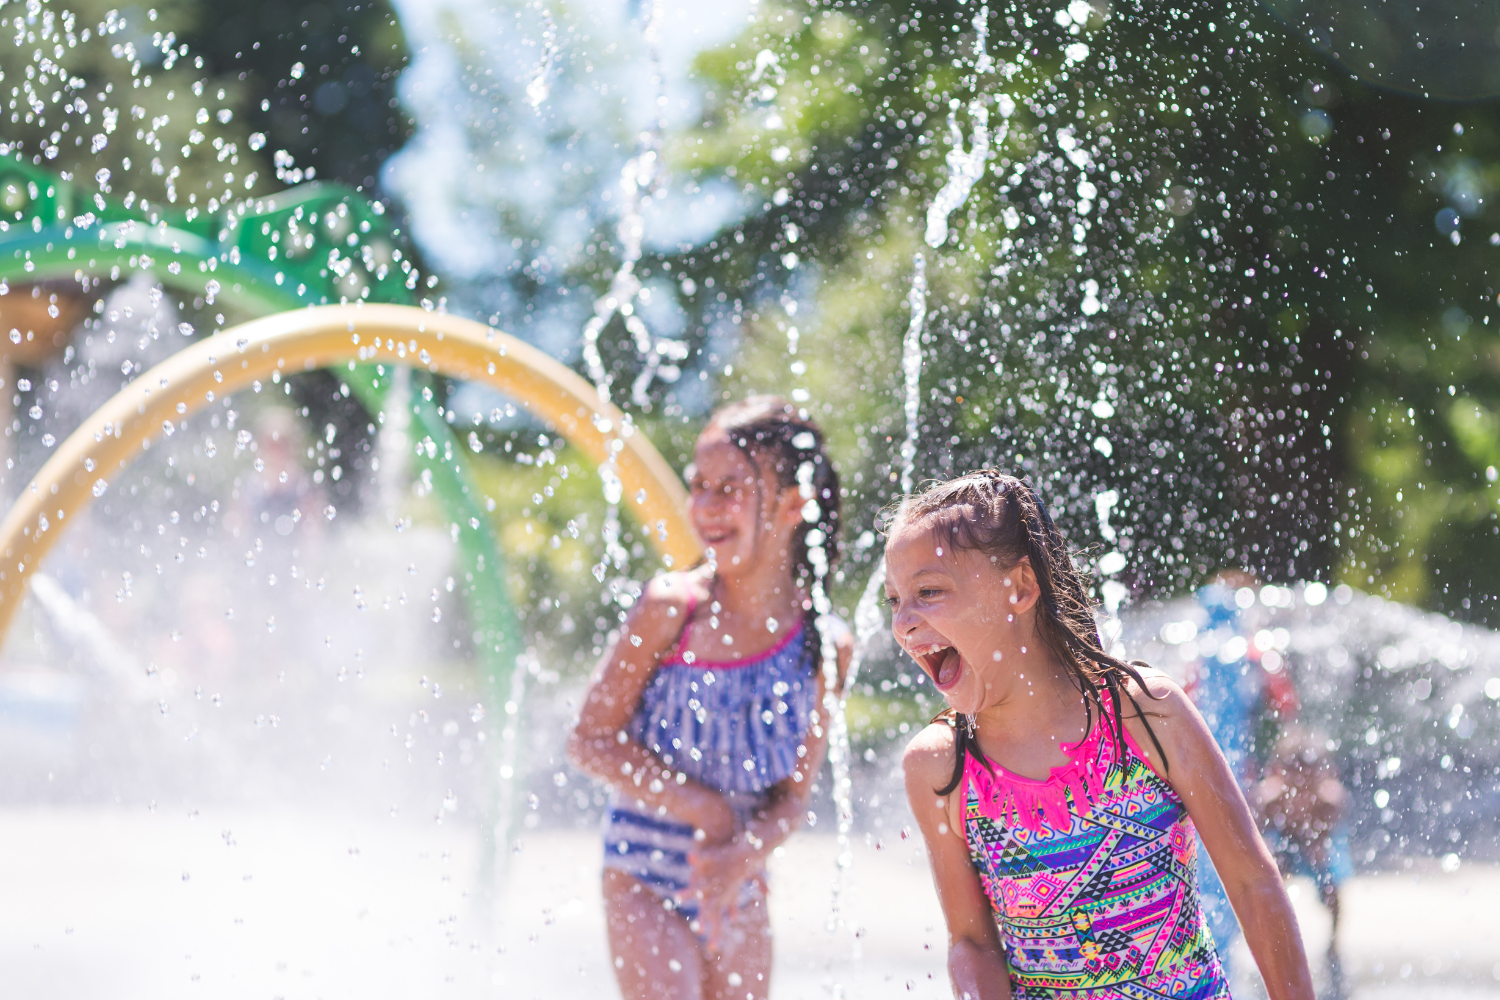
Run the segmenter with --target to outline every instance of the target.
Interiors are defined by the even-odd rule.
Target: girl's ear
[[[776,520],[778,524],[787,525],[794,527],[802,522],[802,510],[806,501],[801,495],[799,487],[795,484],[785,487],[778,487]]]
[[[1040,586],[1035,572],[1028,556],[1021,559],[1005,572],[1013,588],[1011,611],[1017,614],[1024,613],[1036,605],[1040,597]]]

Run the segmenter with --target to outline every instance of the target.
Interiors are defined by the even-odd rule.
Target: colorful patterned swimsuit
[[[686,652],[689,625],[678,640],[678,653],[663,661],[644,691],[628,728],[630,734],[666,764],[725,796],[742,825],[764,802],[770,789],[793,774],[817,704],[815,652],[805,640],[801,624],[773,648],[753,657],[729,661],[706,661]],[[694,846],[693,827],[671,815],[648,812],[624,790],[614,792],[604,828],[604,866],[631,874],[689,920],[696,918],[696,903],[676,900],[674,895],[687,888],[690,872],[688,857]],[[756,878],[745,887],[749,894],[762,887]],[[695,604],[690,604],[685,617],[691,619]]]
[[[1230,997],[1226,978],[1199,906],[1195,830],[1181,799],[1150,765],[1127,730],[1125,748],[1117,747],[1108,696],[1104,718],[1081,744],[1063,745],[1071,760],[1043,780],[1025,778],[968,756],[960,791],[965,807],[965,838],[999,924],[1015,1000],[1161,1000],[1210,1000]]]

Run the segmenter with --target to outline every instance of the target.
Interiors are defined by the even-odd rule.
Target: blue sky
[[[417,135],[386,164],[382,185],[410,211],[412,236],[442,281],[452,311],[490,320],[568,362],[576,359],[592,296],[551,282],[529,303],[515,295],[510,281],[523,266],[547,276],[565,272],[597,236],[612,239],[621,203],[620,171],[653,119],[657,93],[642,27],[643,5],[601,0],[543,4],[487,0],[395,0],[414,58],[400,81],[401,100],[417,122]],[[663,0],[660,34],[667,130],[692,125],[700,115],[704,90],[691,74],[693,57],[736,36],[753,8],[745,0],[708,4]],[[661,249],[698,242],[744,213],[747,207],[732,184],[673,175],[663,196],[644,213],[646,246]],[[653,334],[671,336],[685,323],[671,295],[653,295]],[[534,107],[527,91],[546,61],[548,21],[556,27],[549,95]]]

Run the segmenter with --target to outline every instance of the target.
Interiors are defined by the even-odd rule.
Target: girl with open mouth
[[[886,590],[895,637],[942,693],[950,709],[911,741],[903,760],[909,802],[923,833],[950,937],[948,964],[955,996],[972,1000],[996,998],[1228,998],[1228,981],[1198,903],[1196,851],[1200,836],[1222,878],[1272,1000],[1313,1000],[1311,976],[1288,895],[1234,776],[1200,715],[1174,682],[1140,662],[1128,663],[1103,650],[1085,582],[1039,497],[1027,483],[999,472],[982,470],[902,500],[887,525]]]

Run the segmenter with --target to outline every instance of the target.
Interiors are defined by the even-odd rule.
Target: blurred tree
[[[1488,246],[1500,119],[1492,102],[1459,107],[1362,86],[1254,4],[1068,4],[889,3],[761,4],[745,35],[699,62],[714,97],[700,126],[676,136],[670,163],[695,184],[728,177],[759,210],[694,247],[641,260],[637,274],[674,274],[696,346],[725,368],[722,382],[781,388],[820,407],[848,465],[855,556],[872,547],[860,524],[893,493],[902,434],[900,348],[919,249],[928,257],[919,477],[989,463],[1041,475],[1077,542],[1121,550],[1134,589],[1161,593],[1195,584],[1223,564],[1247,566],[1269,580],[1327,576],[1484,622],[1497,587],[1500,352],[1485,334],[1495,305]],[[926,246],[927,210],[978,139],[985,168],[937,249]],[[610,361],[625,374],[636,362],[618,325]],[[1095,500],[1112,488],[1122,499],[1111,509]]]
[[[395,107],[395,78],[407,59],[404,40],[387,3],[374,2],[291,5],[272,0],[240,6],[225,19],[217,6],[195,0],[166,0],[150,9],[115,7],[100,0],[51,0],[5,16],[0,34],[0,72],[12,85],[0,148],[123,201],[154,219],[162,208],[185,212],[189,220],[315,177],[359,186],[372,195],[381,162],[409,136],[410,120]],[[298,377],[293,384],[302,415],[320,436],[331,423],[346,450],[365,450],[373,427],[368,414],[339,388],[339,378],[323,371]],[[194,324],[205,331],[227,321],[210,307]],[[353,478],[335,485],[336,494],[353,501]]]
[[[288,152],[307,176],[337,180],[373,193],[382,163],[411,136],[413,125],[396,98],[396,79],[409,60],[405,40],[390,4],[382,0],[330,0],[324,3],[296,3],[285,0],[252,0],[225,14],[212,4],[197,3],[189,30],[182,35],[191,52],[202,56],[210,73],[244,81],[248,121],[267,136],[269,148]]]
[[[277,186],[315,179],[345,183],[376,198],[381,164],[411,136],[413,125],[396,98],[396,79],[409,60],[405,39],[390,5],[384,0],[328,0],[324,3],[295,3],[284,0],[252,0],[238,5],[226,15],[213,4],[196,2],[182,38],[189,51],[203,58],[208,73],[238,81],[244,92],[244,117],[264,138],[266,152],[282,159],[271,164]],[[351,397],[341,391],[338,375],[324,371],[306,374],[293,381],[293,392],[315,434],[330,424],[346,449],[356,452],[369,449],[374,433],[370,415]],[[335,483],[333,490],[347,505],[360,499],[355,479]]]
[[[183,50],[177,37],[195,20],[196,5],[182,1],[165,3],[149,12],[132,7],[123,14],[103,1],[81,0],[75,3],[38,4],[24,14],[13,8],[0,35],[0,71],[11,85],[3,131],[3,150],[124,199],[130,204],[173,205],[179,210],[216,211],[222,204],[276,187],[268,155],[260,151],[245,113],[249,97],[240,77],[208,75],[200,56]]]

